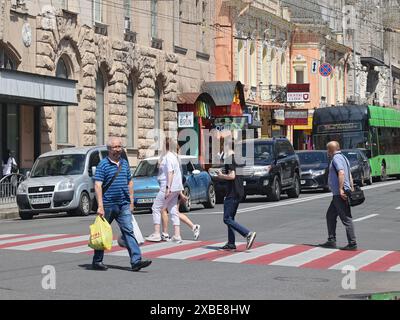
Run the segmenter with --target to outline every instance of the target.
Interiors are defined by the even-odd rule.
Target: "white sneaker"
[[[198,240],[200,233],[200,225],[196,224],[193,228],[194,240]]]
[[[180,237],[173,236],[171,239],[172,242],[179,244],[183,242],[182,238]]]
[[[161,241],[171,241],[171,238],[168,233],[162,233],[161,236]]]
[[[144,239],[151,242],[159,242],[161,241],[161,237],[160,234],[156,234],[154,233],[149,236]]]

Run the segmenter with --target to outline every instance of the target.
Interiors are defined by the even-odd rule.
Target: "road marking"
[[[393,252],[391,253],[368,265],[367,265],[359,270],[364,271],[375,271],[375,272],[379,271],[381,272],[386,271],[391,268],[399,264],[400,262],[400,252]]]
[[[0,239],[2,239],[5,240],[3,239],[16,238],[26,236],[26,234],[2,234],[4,235],[0,235]]]
[[[257,258],[251,259],[244,262],[244,263],[249,264],[258,264],[260,265],[265,264],[271,264],[272,262],[280,260],[293,255],[298,254],[302,252],[307,251],[312,249],[312,247],[304,245],[294,245],[290,247],[279,251],[264,255]]]
[[[400,264],[399,264],[395,266],[390,268],[388,271],[393,272],[400,272]]]
[[[271,204],[258,205],[237,210],[238,213],[245,212],[257,211],[265,209],[277,207],[282,206],[292,205],[305,202],[322,199],[325,198],[332,197],[331,192],[326,194],[313,196],[302,198],[291,200],[283,201]],[[376,185],[368,186],[362,188],[363,191],[394,185],[400,183],[400,181],[393,181],[386,183],[381,183]],[[190,215],[206,215],[219,214],[223,214],[223,211],[219,211],[217,212],[191,212]]]
[[[84,240],[88,241],[88,236],[86,235],[84,236],[79,236],[65,237],[60,239],[43,241],[38,242],[31,244],[19,245],[5,248],[11,250],[20,250],[24,251],[33,250],[49,247],[64,244],[69,244],[79,242]]]
[[[23,237],[16,239],[0,240],[0,246],[6,245],[9,244],[13,244],[15,243],[28,241],[42,239],[48,238],[56,236],[59,236],[59,234],[47,234],[43,235],[35,235]]]
[[[221,262],[240,263],[249,260],[257,258],[265,255],[270,254],[286,249],[290,247],[293,247],[293,245],[287,244],[267,244],[267,245],[259,247],[255,249],[249,251],[237,253],[232,255],[215,259],[213,261],[217,262]]]
[[[289,257],[276,261],[270,264],[271,265],[288,266],[294,267],[298,267],[305,264],[315,260],[321,258],[338,251],[338,249],[337,249],[314,248],[305,252]]]
[[[190,250],[186,250],[179,252],[169,254],[160,256],[157,258],[173,259],[177,259],[179,260],[186,259],[197,256],[202,255],[206,253],[208,253],[213,250],[218,250],[218,248],[222,246],[227,242],[222,242],[220,243],[214,243],[204,247],[192,249]]]
[[[344,266],[350,265],[351,266],[358,270],[368,265],[389,254],[391,252],[389,251],[367,250],[357,255],[352,258],[348,259],[329,268],[330,269],[342,270]]]
[[[363,252],[362,250],[354,251],[344,251],[340,250],[323,257],[301,265],[302,268],[321,269],[327,269],[345,260],[347,260]]]
[[[370,214],[372,215],[367,215],[367,216],[352,220],[354,221],[352,222],[356,222],[365,220],[379,215],[380,214]]]
[[[396,210],[400,210],[400,207],[397,207]]]

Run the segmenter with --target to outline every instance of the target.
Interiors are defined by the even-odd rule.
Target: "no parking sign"
[[[320,65],[319,70],[320,75],[326,77],[330,76],[333,70],[333,67],[328,63],[324,63]]]

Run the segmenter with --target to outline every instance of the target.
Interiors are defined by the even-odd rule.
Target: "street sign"
[[[179,112],[178,115],[178,127],[181,128],[190,128],[194,126],[194,113],[192,112]]]
[[[320,65],[319,70],[320,75],[326,77],[330,76],[333,70],[333,67],[328,63],[324,63]]]
[[[311,68],[311,72],[312,74],[316,74],[318,69],[318,60],[313,60],[312,63]]]
[[[286,101],[290,103],[299,102],[310,102],[310,84],[306,83],[308,84],[287,84],[287,97]]]

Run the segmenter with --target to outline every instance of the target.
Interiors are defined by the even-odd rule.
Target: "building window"
[[[155,98],[154,117],[154,128],[156,129],[161,130],[161,94],[160,90],[158,86],[156,86],[155,91]]]
[[[304,82],[304,70],[296,70],[296,83],[299,84],[303,84]]]
[[[152,38],[158,38],[158,27],[157,23],[158,23],[157,19],[158,11],[158,0],[151,0],[151,34]]]
[[[285,53],[282,53],[281,59],[280,63],[281,63],[280,69],[281,75],[281,81],[280,85],[282,86],[286,86],[287,82],[286,75],[286,64]]]
[[[271,49],[271,61],[270,65],[271,71],[270,69],[271,79],[271,84],[276,86],[278,84],[277,81],[277,70],[276,53],[276,49],[272,48],[274,49]]]
[[[136,148],[136,142],[135,144],[136,139],[137,125],[137,98],[136,100],[137,95],[137,91],[132,80],[129,80],[127,90],[127,146],[130,148]]]
[[[61,106],[57,108],[57,114],[56,118],[57,122],[56,132],[57,136],[57,144],[66,144],[69,142],[68,121],[68,106]],[[60,58],[57,64],[56,71],[56,77],[66,79],[68,79],[68,72],[67,67],[63,58]]]
[[[101,72],[100,71],[97,73],[96,86],[96,141],[97,145],[103,145],[104,143],[104,138],[105,134],[104,127],[104,95],[105,85],[103,77]]]
[[[249,65],[250,75],[249,80],[250,86],[254,86],[253,87],[257,86],[257,63],[256,46],[254,42],[252,42],[250,46],[250,67]]]
[[[94,17],[94,21],[102,23],[103,21],[103,0],[93,0]]]
[[[0,47],[0,68],[8,69],[11,70],[15,70],[16,68],[16,64],[14,60],[8,55],[7,54],[4,49]]]

